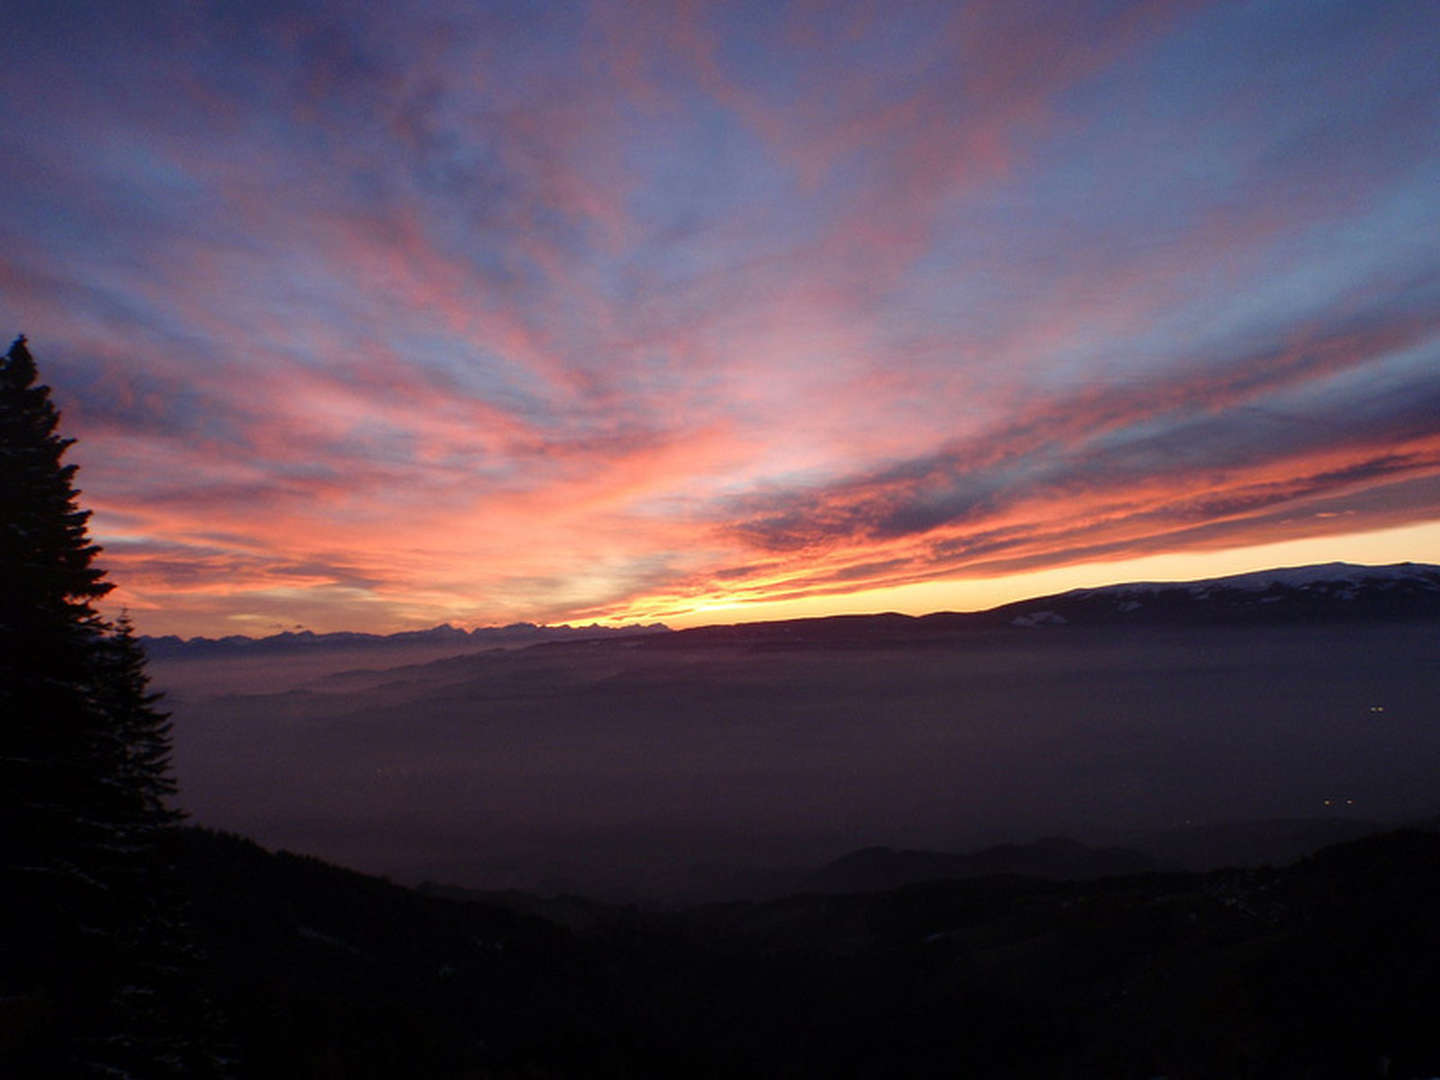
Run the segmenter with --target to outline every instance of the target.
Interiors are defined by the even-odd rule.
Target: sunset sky
[[[606,620],[691,624],[849,611],[970,609],[1086,583],[1206,575],[1312,561],[1440,561],[1440,11],[1432,0],[1329,2],[579,3],[21,2],[6,4],[0,97],[0,334],[25,333],[61,408],[104,565],[143,632],[183,635]]]

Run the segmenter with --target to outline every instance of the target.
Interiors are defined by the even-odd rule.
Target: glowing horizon
[[[141,2],[97,18],[48,5],[16,15],[0,130],[0,328],[26,334],[60,407],[103,563],[143,633],[217,636],[292,627],[383,632],[453,624],[663,621],[675,625],[871,610],[967,610],[1148,572],[1183,579],[1303,562],[1440,562],[1440,72],[1440,20],[1355,0],[1227,5],[1197,2],[1044,5],[993,0],[899,11],[891,5],[427,5],[422,13],[273,0],[189,10]]]

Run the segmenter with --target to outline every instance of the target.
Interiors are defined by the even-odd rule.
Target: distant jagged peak
[[[484,627],[467,630],[445,623],[428,629],[404,631],[386,635],[347,631],[319,633],[303,629],[286,631],[263,637],[232,635],[220,638],[195,637],[183,639],[173,635],[140,638],[151,658],[261,653],[426,645],[431,646],[480,647],[490,645],[508,647],[523,644],[625,637],[668,632],[669,628],[662,623],[625,625],[620,627],[558,625],[554,626],[524,623]]]

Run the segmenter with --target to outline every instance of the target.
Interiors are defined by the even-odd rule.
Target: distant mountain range
[[[1145,582],[1084,589],[1020,601],[975,613],[941,612],[918,617],[892,613],[720,625],[673,631],[661,623],[620,627],[518,624],[465,630],[447,624],[426,630],[391,634],[286,632],[259,638],[237,635],[218,638],[143,637],[142,642],[153,659],[212,657],[404,646],[454,646],[457,650],[650,636],[648,645],[666,647],[732,643],[864,642],[998,628],[1044,629],[1067,626],[1216,625],[1440,617],[1440,566],[1408,562],[1382,566],[1333,563],[1271,570],[1189,582]]]
[[[1388,822],[1333,818],[1252,820],[1201,825],[1132,835],[1123,846],[1094,846],[1061,835],[1022,843],[1003,843],[965,852],[901,849],[878,845],[856,850],[818,866],[748,867],[696,863],[688,866],[690,891],[669,898],[671,902],[692,903],[774,900],[802,894],[839,895],[883,892],[928,882],[1004,877],[1018,877],[1057,881],[1084,881],[1158,873],[1207,872],[1227,867],[1286,866],[1329,846],[1373,836],[1399,828],[1440,830],[1440,818]],[[427,894],[510,906],[578,927],[592,923],[598,901],[569,892],[481,889],[424,881],[418,888]]]
[[[353,632],[316,633],[309,631],[285,632],[259,638],[233,634],[219,639],[200,637],[185,639],[172,635],[140,638],[151,659],[175,659],[376,648],[453,646],[458,650],[492,647],[509,648],[551,642],[618,638],[668,632],[668,627],[660,623],[613,628],[596,625],[573,627],[568,625],[548,626],[522,622],[500,627],[481,627],[469,631],[446,624],[425,630],[382,635]]]
[[[791,891],[832,894],[885,891],[920,882],[1008,875],[1074,881],[1166,871],[1207,871],[1227,866],[1286,865],[1330,845],[1351,841],[1395,829],[1398,824],[1335,817],[1302,819],[1239,821],[1186,827],[1133,835],[1124,846],[1095,847],[1064,837],[1050,837],[1027,843],[1007,843],[963,853],[872,847],[853,851],[796,880]],[[1405,822],[1406,827],[1435,829],[1435,821]]]

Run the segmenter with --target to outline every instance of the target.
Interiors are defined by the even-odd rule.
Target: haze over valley
[[[197,821],[404,880],[664,901],[778,893],[829,861],[870,845],[954,852],[1054,835],[1148,850],[1162,863],[1267,854],[1251,837],[1187,849],[1183,833],[1234,821],[1333,819],[1381,824],[1437,813],[1440,570],[1414,565],[1372,570],[1335,566],[1190,587],[1138,586],[1069,594],[973,615],[856,617],[594,638],[434,657],[424,640],[331,652],[312,643],[185,659],[182,648],[151,666],[175,716],[176,766],[187,806]]]

